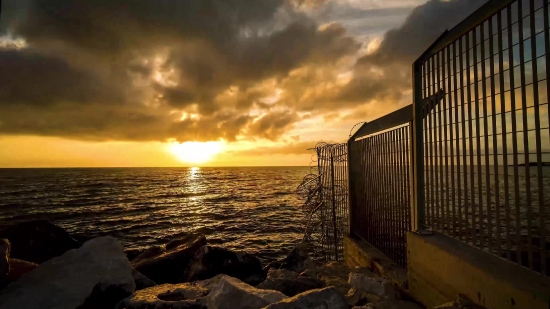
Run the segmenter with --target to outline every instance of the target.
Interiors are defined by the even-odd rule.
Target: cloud
[[[413,100],[410,96],[411,82],[411,70],[412,64],[433,41],[446,30],[453,27],[485,2],[484,1],[472,0],[453,0],[448,1],[432,0],[415,8],[400,27],[387,31],[376,50],[360,58],[354,66],[354,77],[340,93],[338,99],[348,102],[383,102],[389,104],[401,102],[406,98]]]
[[[306,120],[305,114],[325,120],[364,116],[375,103],[389,110],[410,99],[410,69],[412,61],[445,29],[451,27],[483,2],[474,0],[430,1],[411,10],[410,4],[394,1],[391,8],[376,7],[360,8],[340,2],[301,0],[189,0],[185,1],[113,0],[4,0],[0,32],[11,36],[10,43],[0,43],[0,134],[12,135],[21,134],[65,137],[84,140],[186,141],[190,140],[203,141],[222,139],[229,141],[262,139],[276,141],[295,135],[296,124]],[[385,27],[394,26],[408,11],[412,12],[402,25],[386,33],[376,49],[365,55],[365,46],[354,35],[379,32]],[[368,20],[388,20],[384,27]],[[308,143],[295,141],[287,150]]]
[[[3,3],[3,15],[0,30],[26,43],[27,48],[13,48],[12,44],[0,48],[0,134],[29,134],[100,140],[213,140],[221,138],[232,141],[239,136],[276,140],[298,120],[294,112],[278,112],[261,102],[273,89],[250,90],[263,80],[284,78],[293,70],[301,66],[331,63],[356,52],[358,44],[338,25],[322,28],[300,11],[303,7],[318,6],[323,2],[274,0],[259,1],[241,0],[172,1],[124,0],[75,1],[71,0],[8,0]],[[231,89],[238,89],[238,97],[221,99]],[[198,117],[182,119],[179,114],[194,112]],[[256,108],[264,109],[262,113],[252,112]]]

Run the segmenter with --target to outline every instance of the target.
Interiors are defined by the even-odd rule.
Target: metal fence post
[[[335,254],[335,260],[338,260],[338,241],[337,228],[336,207],[335,189],[334,170],[334,164],[333,155],[334,149],[335,148],[331,147],[330,152],[330,160],[331,174],[332,206],[332,215],[334,240]]]
[[[347,143],[347,162],[348,184],[348,235],[352,235],[354,229],[352,225],[354,216],[353,211],[354,207],[353,198],[354,194],[352,191],[353,186],[354,186],[352,174],[352,158],[351,151],[352,139],[350,138]]]
[[[411,128],[412,132],[410,140],[411,146],[411,164],[412,168],[411,187],[412,196],[411,211],[412,231],[420,232],[423,228],[425,216],[424,193],[424,165],[423,142],[423,113],[424,107],[422,103],[422,78],[421,65],[418,61],[413,64],[412,70],[413,98],[413,116]]]

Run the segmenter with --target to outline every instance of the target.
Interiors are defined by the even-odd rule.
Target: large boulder
[[[54,224],[47,221],[30,221],[28,222],[20,223],[9,227],[0,232],[0,238],[7,238],[11,243],[12,248],[10,257],[40,264],[50,259],[61,255],[71,249],[79,248],[81,243],[72,238],[64,229]]]
[[[10,259],[10,251],[11,245],[8,239],[1,239],[0,242],[0,283],[2,283],[5,279],[10,270],[9,257]]]
[[[299,276],[299,274],[294,272],[282,269],[273,269],[273,268],[268,271],[267,279],[255,287],[262,289],[274,290],[279,291],[288,296],[294,296],[306,291],[325,287],[325,282],[321,280],[304,276]]]
[[[167,248],[166,246],[155,246],[145,251],[132,260],[132,266],[138,271],[158,284],[167,283],[180,283],[185,281],[185,273],[198,250],[202,247],[206,245],[206,239],[204,235],[199,235],[191,234],[180,239],[178,245]]]
[[[185,281],[189,282],[211,278],[219,274],[225,274],[229,276],[237,278],[250,284],[257,284],[264,280],[261,263],[258,258],[253,255],[243,252],[232,251],[224,248],[211,246],[205,246],[200,248],[189,268],[186,276]]]
[[[56,257],[41,264],[34,270],[26,274],[8,286],[0,296],[0,309],[10,309],[14,308],[23,309],[39,308],[43,309],[54,308],[59,309],[90,308],[111,308],[118,302],[134,292],[135,284],[132,275],[132,268],[125,255],[121,244],[114,237],[101,237],[90,240],[78,249],[69,250],[61,256]]]
[[[272,303],[277,302],[286,298],[285,295],[277,291],[257,289],[235,278],[228,276],[224,276],[212,290],[207,297],[207,305],[208,309],[260,309]]]
[[[209,292],[209,290],[201,286],[190,283],[183,283],[181,284],[164,284],[137,291],[129,297],[121,301],[116,307],[120,309],[131,309],[154,308],[158,309],[162,308],[195,309],[206,309],[206,299],[204,298]]]
[[[264,269],[264,273],[268,274],[267,273],[271,268],[280,269],[284,269],[300,273],[304,271],[309,268],[315,268],[316,266],[309,256],[310,246],[307,242],[302,242],[297,244],[289,254],[285,258],[269,263]]]
[[[373,277],[360,273],[356,273],[352,272],[349,275],[348,283],[353,286],[370,294],[373,294],[386,299],[398,299],[400,295],[394,287],[391,282],[382,278],[378,277]]]
[[[264,308],[267,309],[293,309],[297,308],[310,309],[318,308],[331,309],[347,309],[348,305],[343,295],[334,287],[327,287],[327,288],[312,290],[299,294],[291,298],[288,298],[276,303],[270,305]]]

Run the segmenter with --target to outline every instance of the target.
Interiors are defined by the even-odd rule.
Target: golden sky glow
[[[147,0],[116,0],[104,2],[65,0],[27,0],[4,0],[0,27],[0,167],[202,166],[309,165],[312,152],[307,150],[319,142],[345,142],[352,126],[359,122],[372,120],[411,102],[410,64],[434,38],[479,6],[484,1],[368,0],[271,0],[252,4],[229,0],[212,0],[217,4],[209,6],[198,0],[158,2]]]

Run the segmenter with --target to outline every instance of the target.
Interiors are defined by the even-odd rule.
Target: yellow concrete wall
[[[430,308],[452,300],[459,294],[464,295],[479,304],[489,309],[505,309],[509,308],[534,309],[550,309],[550,279],[488,253],[482,251],[444,235],[436,234],[429,236],[423,236],[410,232],[407,236],[408,260],[408,280],[409,294],[418,301]]]

